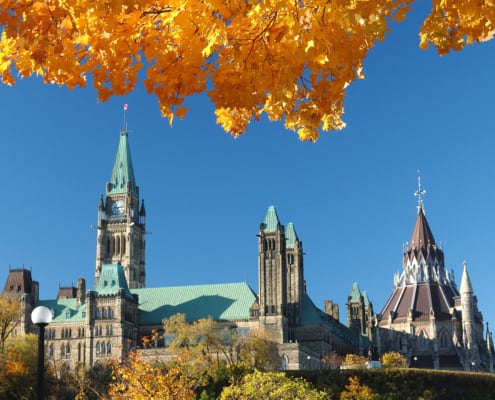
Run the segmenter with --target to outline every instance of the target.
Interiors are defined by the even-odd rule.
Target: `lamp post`
[[[31,316],[32,323],[39,327],[38,340],[38,361],[37,376],[38,398],[40,400],[44,400],[44,331],[46,326],[51,322],[52,318],[52,314],[51,310],[44,306],[38,306],[32,311]]]

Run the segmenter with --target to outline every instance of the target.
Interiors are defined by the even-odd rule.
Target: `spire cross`
[[[426,193],[426,190],[423,189],[422,191],[421,186],[421,177],[418,169],[418,190],[413,194],[418,197],[418,210],[423,208],[423,197]]]

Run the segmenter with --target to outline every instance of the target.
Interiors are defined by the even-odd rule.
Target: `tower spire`
[[[126,116],[126,112],[128,109],[128,105],[126,102],[123,107],[123,131],[127,132],[127,127]]]
[[[420,209],[422,209],[424,212],[423,203],[423,197],[426,193],[426,190],[422,189],[421,188],[421,177],[420,172],[421,171],[417,170],[418,176],[418,189],[415,193],[414,191],[414,196],[417,196],[418,198],[418,204],[417,209],[418,207],[418,214]]]

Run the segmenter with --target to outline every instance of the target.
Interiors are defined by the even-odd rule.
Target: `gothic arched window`
[[[288,254],[287,259],[288,257],[288,263],[289,265],[293,265],[294,263],[294,255],[292,254]]]
[[[449,339],[446,330],[443,330],[440,332],[439,339],[440,348],[445,349],[449,347]]]
[[[288,362],[289,364],[288,356],[284,354],[281,358],[281,364],[280,369],[284,371],[288,370]]]

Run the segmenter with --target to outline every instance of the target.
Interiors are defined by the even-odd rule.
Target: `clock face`
[[[124,205],[122,201],[120,200],[116,200],[112,205],[112,214],[116,215],[120,215],[123,213],[124,209]]]

